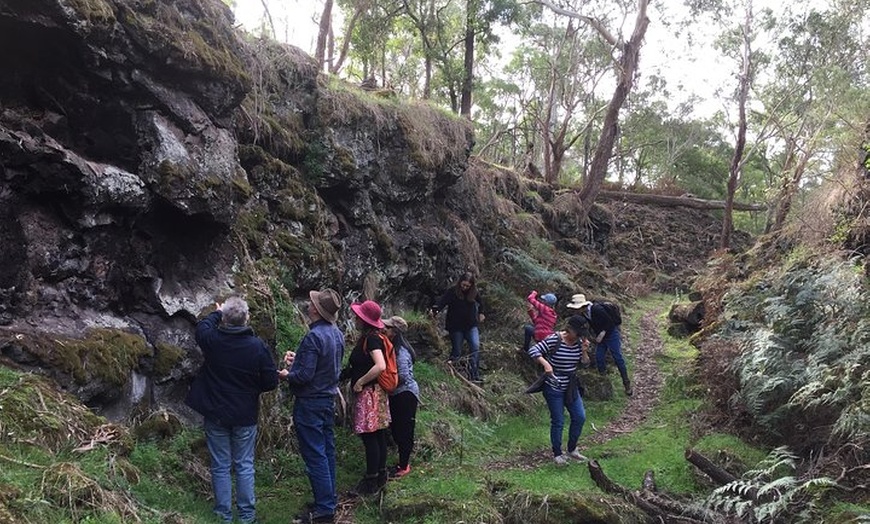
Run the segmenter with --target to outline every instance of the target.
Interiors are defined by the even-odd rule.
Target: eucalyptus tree
[[[616,85],[613,93],[606,107],[599,137],[588,172],[579,194],[581,201],[580,212],[583,218],[587,217],[606,178],[618,130],[619,113],[633,86],[643,40],[649,23],[647,15],[648,0],[637,0],[634,6],[635,22],[629,39],[625,40],[621,33],[611,33],[606,24],[606,19],[584,14],[556,5],[551,0],[534,0],[539,4],[544,5],[559,14],[576,19],[594,29],[598,36],[612,48],[612,58],[615,65]],[[627,9],[628,5],[624,6],[616,4]]]
[[[747,105],[755,71],[753,64],[753,25],[754,17],[752,0],[743,0],[743,19],[739,31],[739,63],[738,84],[736,99],[738,110],[735,148],[729,167],[729,174],[726,189],[722,229],[719,246],[726,249],[730,247],[733,230],[733,207],[735,194],[737,190],[741,171],[745,162],[745,156],[747,128]]]
[[[771,135],[780,152],[774,159],[775,184],[778,188],[766,230],[779,231],[785,223],[795,198],[806,182],[807,172],[824,173],[832,170],[832,162],[839,149],[853,150],[870,111],[870,73],[867,68],[869,40],[865,32],[869,1],[857,2],[834,2],[825,10],[812,10],[791,15],[787,20],[785,33],[779,41],[774,65],[775,73],[761,95],[768,110],[765,116],[770,122]]]
[[[452,0],[400,0],[404,16],[408,18],[418,33],[420,39],[424,64],[422,94],[424,99],[431,99],[433,68],[440,55],[442,63],[446,62],[445,52],[449,52],[452,47],[446,43],[452,40],[458,42],[457,33],[448,36],[443,33],[453,24],[448,23],[451,11],[455,12]]]
[[[474,79],[474,63],[480,57],[476,55],[477,44],[491,45],[499,42],[493,27],[498,23],[507,24],[516,19],[520,9],[519,3],[515,0],[465,0],[465,23],[463,43],[463,73],[461,87],[460,108],[459,113],[467,117],[471,117],[472,98]]]
[[[560,25],[558,17],[554,25],[541,22],[531,25],[520,32],[524,42],[515,51],[505,73],[510,77],[523,79],[525,97],[521,105],[533,134],[530,138],[527,164],[539,158],[543,161],[543,177],[550,185],[559,182],[568,153],[580,139],[588,137],[605,105],[595,95],[600,83],[609,70],[610,52],[593,34],[591,29],[570,19],[566,25]],[[575,169],[585,173],[585,155],[582,168]]]
[[[388,62],[388,48],[398,23],[402,7],[399,3],[380,2],[372,0],[339,0],[343,11],[353,13],[346,21],[342,50],[329,71],[336,73],[344,64],[346,55],[350,57],[347,74],[365,79],[379,76],[382,84],[386,83],[393,65]],[[345,49],[349,42],[350,51]]]

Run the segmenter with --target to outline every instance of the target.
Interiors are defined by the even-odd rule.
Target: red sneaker
[[[411,469],[410,464],[403,468],[398,465],[391,469],[389,476],[390,479],[397,479],[401,478],[410,473]]]

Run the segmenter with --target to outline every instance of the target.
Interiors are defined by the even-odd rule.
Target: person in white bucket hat
[[[596,347],[595,355],[597,368],[600,374],[606,374],[606,352],[610,352],[621,376],[626,395],[631,396],[633,392],[624,358],[621,352],[621,315],[616,305],[608,302],[593,302],[588,300],[584,294],[574,294],[566,307],[577,311],[589,321],[591,334],[595,337]]]

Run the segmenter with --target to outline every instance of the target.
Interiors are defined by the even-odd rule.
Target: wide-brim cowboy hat
[[[337,292],[331,289],[326,289],[321,291],[313,290],[309,292],[310,300],[320,316],[329,323],[335,323],[341,302],[340,298]]]

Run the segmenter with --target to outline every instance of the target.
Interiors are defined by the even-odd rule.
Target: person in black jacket
[[[570,303],[566,307],[570,309],[579,310],[579,314],[588,320],[590,327],[591,334],[596,344],[596,365],[600,374],[606,374],[606,353],[609,351],[620,373],[626,395],[631,396],[633,392],[624,358],[621,352],[621,339],[620,320],[609,313],[604,303],[588,301],[584,294],[574,294]]]
[[[480,341],[478,325],[486,319],[483,310],[483,301],[477,287],[474,275],[467,271],[460,278],[456,285],[450,288],[437,302],[431,309],[431,314],[436,315],[446,307],[447,311],[445,325],[449,334],[452,346],[450,357],[448,363],[453,364],[458,360],[462,353],[463,341],[467,341],[470,349],[469,378],[473,381],[480,382],[479,369],[479,355]]]
[[[216,304],[216,310],[197,324],[195,338],[203,353],[204,362],[187,396],[186,403],[203,416],[207,444],[211,457],[211,476],[215,502],[213,511],[223,522],[233,522],[231,469],[235,469],[236,489],[236,505],[240,522],[255,522],[254,461],[260,393],[276,389],[278,382],[278,373],[272,354],[263,341],[255,336],[252,329],[247,326],[249,315],[247,303],[239,297],[231,297],[222,304]]]

